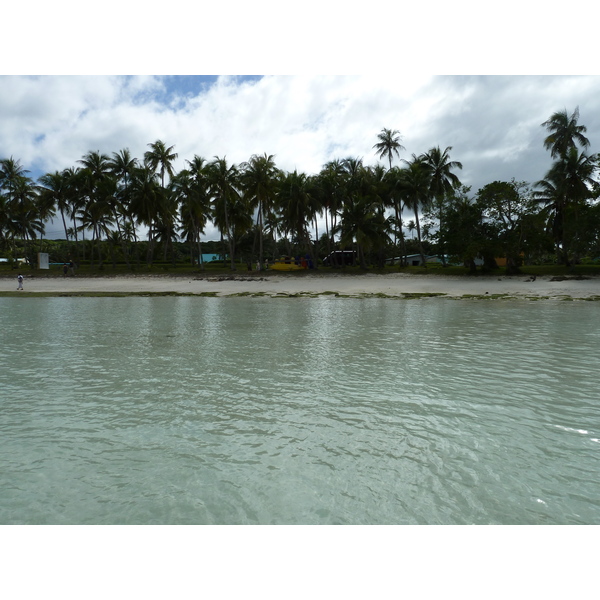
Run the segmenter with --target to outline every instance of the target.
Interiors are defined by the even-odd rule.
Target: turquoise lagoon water
[[[598,304],[593,302],[352,299],[182,298],[19,298],[0,299],[0,523],[8,524],[600,524],[600,433]]]

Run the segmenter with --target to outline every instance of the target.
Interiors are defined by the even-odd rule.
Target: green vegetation
[[[424,298],[437,297],[446,296],[446,293],[423,292],[419,293],[410,293],[406,292],[402,294],[403,298],[409,299]]]
[[[240,292],[229,294],[220,294],[216,292],[111,292],[94,291],[80,292],[35,292],[30,291],[26,294],[15,291],[0,291],[0,298],[21,298],[25,300],[30,299],[53,298],[109,298],[148,297],[184,297],[257,298],[306,299],[319,298],[325,296],[333,296],[337,299],[386,299],[399,301],[410,300],[425,300],[429,298],[441,298],[449,300],[477,300],[526,301],[537,301],[554,299],[567,302],[584,301],[591,302],[600,301],[600,295],[578,298],[567,296],[552,297],[548,296],[518,296],[507,294],[464,294],[460,296],[449,296],[443,293],[406,293],[396,296],[383,293],[369,293],[349,294],[326,292],[319,293],[315,292],[281,293],[270,294],[263,292]]]
[[[140,161],[125,148],[109,155],[90,150],[75,165],[41,176],[36,183],[14,157],[0,159],[0,256],[9,260],[0,270],[16,268],[22,259],[35,270],[37,252],[48,252],[53,271],[72,261],[79,274],[160,273],[164,274],[209,273],[240,270],[253,271],[282,256],[308,255],[314,267],[335,250],[354,250],[352,266],[340,266],[341,273],[371,271],[458,274],[483,272],[541,274],[537,269],[562,267],[570,273],[594,273],[600,254],[599,156],[585,154],[589,144],[577,108],[570,116],[566,110],[554,113],[542,125],[548,134],[544,141],[552,162],[546,176],[539,182],[493,181],[474,193],[462,184],[456,172],[464,166],[450,157],[451,147],[435,147],[394,165],[402,150],[400,131],[383,128],[373,149],[384,163],[366,167],[361,158],[351,157],[328,162],[316,175],[277,169],[274,155],[255,155],[237,166],[216,155],[211,161],[196,155],[178,172],[174,171],[175,147],[156,139]],[[44,240],[46,225],[52,218],[64,228],[64,240]],[[209,222],[218,230],[219,241],[202,239]],[[217,263],[203,261],[204,254],[221,256]],[[439,266],[426,260],[429,255],[439,256]]]
[[[184,261],[177,262],[176,264],[156,262],[152,265],[141,264],[139,268],[134,265],[128,266],[123,262],[119,262],[114,265],[92,266],[86,261],[77,268],[76,275],[82,277],[109,277],[131,275],[162,276],[204,278],[232,276],[230,266],[219,262],[205,264],[203,269]],[[375,266],[367,270],[369,273],[382,274],[401,273],[411,275],[479,277],[492,275],[499,278],[511,275],[506,267],[499,267],[491,272],[481,269],[471,272],[463,266],[450,266],[444,267],[440,264],[431,264],[426,267],[415,267],[392,265],[381,268]],[[600,262],[583,261],[579,264],[570,266],[553,263],[549,264],[521,266],[518,276],[567,276],[571,277],[584,276],[593,276],[600,277]],[[285,272],[269,271],[269,277],[292,278],[312,277],[331,273],[332,269],[322,269],[315,271],[307,271]],[[34,276],[38,278],[61,277],[63,272],[63,261],[50,266],[50,270],[41,270],[36,267],[32,268],[27,267],[29,276]],[[350,266],[334,270],[338,276],[349,277],[367,272],[358,266]],[[16,268],[9,263],[0,263],[0,278],[15,278]],[[243,277],[261,277],[266,273],[255,271],[243,271]],[[49,250],[62,243],[59,241],[45,240]],[[238,268],[246,268],[246,265],[240,262]]]

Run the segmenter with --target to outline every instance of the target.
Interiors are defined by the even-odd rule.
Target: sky
[[[408,159],[435,146],[451,147],[450,158],[462,162],[461,180],[475,190],[494,180],[518,179],[533,182],[542,178],[552,162],[542,144],[546,131],[540,125],[555,111],[580,109],[580,123],[587,125],[592,152],[600,149],[600,76],[412,76],[395,79],[367,75],[349,76],[302,75],[298,76],[91,76],[0,76],[0,155],[17,157],[33,176],[77,165],[85,153],[97,150],[109,155],[126,147],[140,159],[153,141],[161,139],[179,155],[174,167],[179,170],[196,154],[209,159],[226,156],[229,162],[242,163],[255,154],[274,154],[276,165],[289,172],[295,169],[311,174],[317,173],[328,160],[358,156],[366,164],[376,164],[379,160],[373,148],[382,127],[400,131],[403,147],[400,158]]]
[[[436,146],[451,147],[450,157],[464,165],[457,173],[464,184],[472,186],[472,192],[495,180],[539,181],[551,166],[551,157],[542,144],[547,131],[540,125],[556,110],[580,110],[580,123],[586,125],[592,152],[600,151],[600,76],[415,75],[395,77],[363,75],[318,75],[210,76],[0,75],[0,156],[17,158],[35,179],[43,173],[76,166],[85,153],[97,150],[110,156],[125,147],[140,159],[150,144],[160,138],[178,154],[174,169],[181,170],[196,154],[210,160],[217,155],[239,165],[255,154],[272,154],[279,169],[316,174],[328,160],[355,157],[372,166],[380,160],[373,147],[382,128],[399,130],[404,148],[399,157],[407,160]]]

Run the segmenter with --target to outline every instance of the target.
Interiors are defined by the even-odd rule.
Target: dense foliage
[[[373,149],[385,163],[367,167],[360,158],[351,157],[326,163],[317,175],[279,170],[272,155],[255,155],[241,165],[231,164],[223,157],[206,158],[194,156],[179,173],[172,168],[177,154],[160,139],[151,144],[141,160],[132,156],[127,148],[109,155],[90,150],[76,165],[32,180],[18,159],[7,158],[0,160],[0,255],[10,258],[26,257],[33,266],[35,253],[51,247],[52,261],[87,261],[100,266],[107,260],[124,263],[130,268],[145,263],[187,260],[202,265],[202,255],[206,250],[227,256],[232,270],[239,261],[263,264],[283,253],[321,258],[340,248],[354,249],[358,265],[404,264],[408,255],[438,255],[444,263],[457,262],[475,270],[477,262],[493,269],[498,258],[505,259],[508,271],[516,272],[523,261],[534,263],[557,261],[570,266],[586,256],[600,256],[599,182],[595,179],[600,165],[599,156],[585,154],[589,143],[577,109],[572,114],[557,112],[541,125],[549,132],[544,142],[553,161],[544,179],[533,184],[514,181],[494,181],[473,194],[462,185],[457,173],[463,165],[450,159],[451,148],[434,148],[393,165],[402,148],[400,132],[383,128]],[[63,243],[44,242],[45,226],[52,219],[59,220],[64,230]],[[208,223],[212,223],[222,238],[218,244],[202,239]]]

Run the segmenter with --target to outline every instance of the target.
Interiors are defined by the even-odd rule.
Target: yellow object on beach
[[[293,271],[302,270],[306,268],[300,264],[296,263],[293,258],[287,257],[282,257],[268,267],[273,270],[284,271]]]

